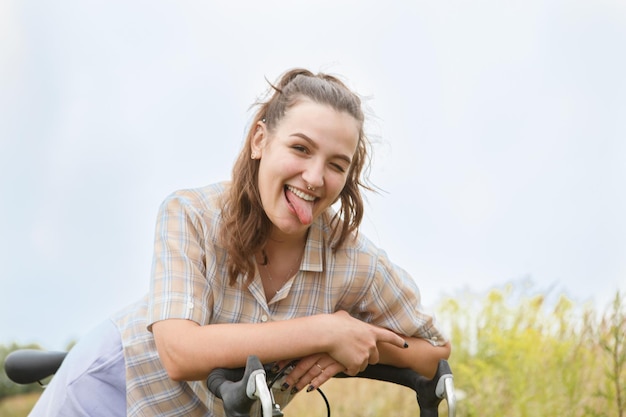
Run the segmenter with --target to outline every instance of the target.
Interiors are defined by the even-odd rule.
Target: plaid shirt
[[[310,227],[300,271],[267,303],[258,273],[248,286],[241,277],[234,285],[229,286],[226,266],[227,252],[218,244],[218,233],[221,220],[220,201],[228,185],[221,183],[202,188],[179,191],[168,197],[161,206],[157,222],[151,288],[145,298],[116,315],[115,320],[120,329],[125,353],[127,386],[127,416],[223,416],[221,402],[210,393],[203,381],[177,382],[170,379],[160,362],[150,328],[152,323],[169,318],[188,319],[201,324],[275,321],[343,310],[358,318],[402,334],[425,338],[434,345],[444,345],[446,340],[430,315],[426,314],[421,307],[419,290],[411,277],[404,271],[391,263],[386,254],[361,235],[346,244],[334,254],[329,247],[331,211],[317,218]],[[288,393],[275,392],[277,401],[285,403],[290,399]]]

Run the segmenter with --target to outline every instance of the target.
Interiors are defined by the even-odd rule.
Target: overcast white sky
[[[437,1],[151,1],[7,0],[0,2],[0,342],[38,343],[57,350],[109,315],[142,295],[148,287],[154,222],[158,205],[171,191],[227,179],[250,115],[247,108],[266,87],[264,77],[273,80],[287,68],[298,66],[340,74],[359,92],[370,97],[369,106],[377,119],[369,126],[377,142],[372,179],[387,193],[370,197],[363,231],[417,279],[427,305],[465,288],[478,292],[529,276],[540,289],[552,288],[579,301],[606,302],[618,288],[626,289],[626,2],[621,0]]]

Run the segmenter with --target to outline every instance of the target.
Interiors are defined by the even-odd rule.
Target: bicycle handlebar
[[[383,381],[397,384],[410,388],[415,391],[419,405],[421,417],[438,417],[438,406],[444,398],[448,404],[449,416],[454,416],[456,412],[456,397],[454,392],[453,377],[449,364],[446,360],[440,360],[434,377],[429,379],[408,368],[398,368],[388,365],[377,364],[368,366],[365,370],[353,377],[364,378]],[[351,376],[341,373],[334,377],[341,378],[350,378]]]
[[[207,385],[210,391],[223,401],[226,417],[249,417],[250,409],[256,398],[260,398],[264,416],[282,416],[279,406],[275,405],[270,391],[265,397],[251,394],[254,389],[268,389],[265,380],[265,371],[262,364],[256,356],[250,356],[247,361],[246,368],[232,369],[219,368],[213,371],[207,379]],[[440,360],[434,379],[428,379],[409,369],[399,368],[387,365],[371,365],[364,371],[353,377],[357,377],[390,382],[410,388],[416,393],[421,417],[438,417],[438,406],[444,398],[447,403],[449,417],[456,416],[456,399],[454,391],[453,376],[447,360]],[[351,376],[344,374],[337,374],[337,378],[350,378]]]
[[[260,398],[264,416],[283,416],[279,406],[274,404],[273,396],[266,382],[266,371],[257,356],[250,356],[247,361],[246,368],[232,369],[219,368],[214,370],[207,379],[207,385],[210,391],[223,401],[226,415],[230,417],[248,417],[251,406]],[[456,416],[456,399],[454,389],[453,376],[447,361],[440,360],[434,379],[428,379],[409,369],[404,369],[386,365],[371,365],[364,371],[354,376],[357,377],[390,382],[410,388],[416,393],[421,417],[438,417],[438,406],[444,398],[447,403],[449,417]],[[40,381],[56,373],[68,352],[45,351],[30,349],[22,349],[10,353],[5,360],[4,366],[7,376],[16,383],[27,384]],[[337,374],[336,378],[350,378],[345,374]]]

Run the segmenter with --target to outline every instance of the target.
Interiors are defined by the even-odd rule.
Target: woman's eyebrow
[[[290,135],[291,136],[299,137],[309,143],[311,147],[317,150],[319,148],[316,142],[305,134],[303,133],[297,132]],[[344,160],[349,164],[351,164],[352,160],[348,155],[342,154],[338,154],[333,157],[335,157]]]

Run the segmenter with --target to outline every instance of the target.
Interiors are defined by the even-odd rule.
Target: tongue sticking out
[[[309,225],[312,221],[314,201],[307,201],[297,196],[293,193],[287,189],[285,192],[286,197],[301,223],[305,225]]]

